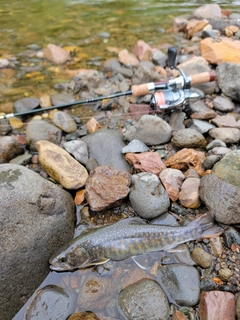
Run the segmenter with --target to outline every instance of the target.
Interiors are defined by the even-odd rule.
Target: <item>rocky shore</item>
[[[172,263],[164,263],[164,260],[148,261],[145,271],[130,261],[107,264],[105,268],[100,267],[93,273],[89,269],[63,275],[58,285],[47,285],[37,292],[26,312],[25,319],[67,319],[71,320],[92,319],[172,319],[231,320],[240,319],[240,196],[240,22],[240,15],[222,9],[216,4],[200,6],[189,18],[175,18],[170,32],[176,34],[176,45],[178,49],[177,66],[189,76],[212,70],[216,71],[216,80],[193,87],[205,97],[186,106],[154,114],[150,107],[151,95],[136,97],[132,96],[108,99],[81,107],[87,111],[87,116],[79,117],[74,108],[55,109],[32,116],[12,117],[0,120],[0,152],[1,242],[0,251],[1,257],[0,284],[2,292],[0,299],[0,313],[4,319],[11,319],[27,301],[49,273],[49,258],[59,248],[85,229],[110,223],[129,217],[137,216],[151,223],[182,226],[208,211],[212,212],[217,223],[225,229],[221,236],[187,243],[174,256]],[[165,49],[153,48],[145,41],[139,40],[131,50],[119,50],[115,58],[105,61],[99,70],[76,70],[72,80],[58,86],[59,93],[52,96],[45,95],[35,98],[23,98],[14,102],[10,111],[6,104],[0,105],[0,116],[10,112],[17,113],[93,98],[129,90],[131,86],[149,82],[161,82],[179,76],[179,71],[168,68],[166,50],[170,45],[166,44]],[[44,50],[37,52],[37,57],[58,64],[65,64],[71,57],[70,52],[56,45],[49,44]],[[9,68],[8,61],[0,60],[0,69]],[[170,303],[164,288],[178,305]]]

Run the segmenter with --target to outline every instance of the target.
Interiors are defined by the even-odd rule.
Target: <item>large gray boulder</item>
[[[75,208],[73,200],[70,194],[56,185],[44,179],[36,173],[22,166],[13,164],[0,164],[0,197],[1,201],[0,212],[0,255],[1,259],[0,278],[0,286],[1,290],[0,301],[0,312],[2,319],[8,320],[12,318],[33,293],[42,282],[49,272],[48,258],[61,246],[72,239],[74,230],[75,214]]]

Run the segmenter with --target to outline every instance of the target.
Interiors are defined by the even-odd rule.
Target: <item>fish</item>
[[[59,251],[49,259],[50,269],[54,271],[70,271],[97,265],[102,264],[110,260],[115,261],[119,261],[145,253],[161,251],[169,251],[180,244],[193,240],[218,236],[223,232],[222,228],[215,224],[213,214],[208,212],[195,219],[185,226],[170,226],[151,224],[147,223],[139,218],[129,218],[121,220],[113,224],[90,229],[81,234],[64,247],[59,249]]]

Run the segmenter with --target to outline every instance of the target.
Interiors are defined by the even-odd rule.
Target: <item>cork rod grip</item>
[[[136,97],[137,96],[141,96],[146,95],[150,93],[149,88],[147,83],[143,84],[137,85],[133,85],[131,88],[132,92],[132,95]]]
[[[208,72],[204,72],[199,74],[192,75],[189,77],[191,80],[191,85],[194,85],[207,82],[214,81],[216,77],[215,71],[211,70],[213,71]]]

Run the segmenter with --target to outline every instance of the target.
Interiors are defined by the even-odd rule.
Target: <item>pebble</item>
[[[138,171],[136,172],[150,172],[155,174],[158,176],[166,167],[161,158],[157,152],[144,152],[139,154],[129,153],[125,154],[125,158],[129,163],[131,165]]]
[[[167,192],[170,199],[174,202],[178,199],[179,195],[180,188],[182,184],[182,183],[185,178],[183,174],[180,170],[169,168],[168,168],[161,171],[159,176],[161,181],[165,188]]]
[[[38,291],[27,310],[25,319],[27,320],[34,319],[38,320],[45,319],[56,319],[63,320],[69,316],[71,308],[72,303],[70,297],[62,288],[55,285],[48,285]]]
[[[164,292],[157,282],[147,279],[143,279],[135,283],[122,290],[119,295],[118,302],[119,300],[119,305],[124,314],[129,320],[140,319],[155,319],[164,320],[169,319],[170,315],[170,311],[168,301],[166,296]]]
[[[216,96],[218,97],[214,98],[213,103],[214,109],[224,112],[230,112],[234,110],[234,103],[230,100],[221,96]]]
[[[196,263],[197,264],[203,268],[207,269],[208,268],[211,266],[212,262],[212,258],[210,254],[205,251],[205,250],[200,247],[195,247],[192,252],[191,256],[192,258]]]
[[[218,273],[220,279],[224,281],[228,281],[233,275],[233,271],[228,268],[223,268],[219,270]]]
[[[228,114],[226,115],[218,115],[214,118],[212,119],[212,123],[219,127],[223,127],[236,128],[240,129],[240,121],[236,121],[234,117],[234,116]]]
[[[14,112],[16,113],[20,113],[29,111],[34,109],[38,107],[40,102],[41,101],[37,98],[22,98],[24,99],[20,99],[14,102],[13,107]]]
[[[203,148],[205,147],[207,143],[203,135],[199,132],[197,130],[188,128],[189,129],[185,129],[179,130],[176,132],[175,132],[173,137],[171,141],[172,145],[176,148],[190,148],[188,147],[195,148]]]
[[[25,166],[26,165],[31,161],[32,157],[32,155],[27,152],[26,152],[22,155],[18,156],[10,161],[8,162],[11,163],[12,163]]]
[[[209,133],[212,138],[219,139],[228,144],[229,143],[235,143],[239,141],[240,137],[240,130],[236,128],[217,128],[210,130]]]
[[[210,155],[205,158],[203,162],[203,167],[205,170],[212,169],[212,168],[217,161],[219,161],[220,157],[221,156],[217,155],[213,154],[214,155]]]
[[[46,172],[66,189],[78,189],[85,185],[88,175],[87,171],[78,161],[73,158],[70,154],[60,147],[48,141],[42,141],[44,140],[36,142],[36,147],[39,153],[39,161],[42,166]]]
[[[90,206],[93,211],[100,211],[105,209],[109,207],[115,207],[119,206],[124,198],[126,198],[130,190],[129,188],[130,184],[130,174],[124,171],[116,170],[110,167],[104,166],[99,166],[92,170],[86,182],[85,189],[85,196]]]
[[[192,119],[193,125],[189,128],[195,129],[201,133],[201,134],[208,133],[211,129],[215,128],[215,124],[214,126],[213,124],[203,120],[196,119]]]
[[[84,311],[82,312],[78,312],[71,315],[68,319],[69,320],[100,320],[93,312],[89,311]]]
[[[80,140],[70,140],[72,141],[65,142],[63,145],[63,146],[66,151],[74,156],[74,158],[82,164],[86,165],[86,164],[88,160],[88,152],[87,145],[84,141]]]
[[[173,300],[174,300],[181,306],[194,306],[198,303],[199,299],[200,291],[200,286],[199,273],[195,267],[178,264],[171,264],[173,265],[160,266],[159,269],[160,273],[158,273],[157,278],[160,277],[163,284],[165,286]]]
[[[209,174],[202,177],[201,179],[199,193],[200,198],[209,210],[213,212],[217,221],[228,225],[240,223],[240,207],[239,188],[233,185],[226,182],[219,178],[214,174]]]
[[[204,152],[193,150],[195,149],[189,148],[183,148],[183,149],[177,152],[172,156],[171,156],[163,163],[168,167],[169,167],[183,171],[185,171],[189,169],[189,168],[194,169],[195,169],[200,176],[204,173],[203,172],[202,164],[205,158],[205,156]]]
[[[137,139],[133,139],[128,145],[122,148],[122,153],[125,154],[130,152],[135,153],[145,152],[149,150],[149,148],[146,144],[141,141]]]
[[[45,94],[41,96],[40,99],[40,104],[41,108],[46,108],[52,106],[52,104],[51,97],[49,95]]]
[[[21,119],[14,117],[10,118],[9,119],[9,123],[12,129],[21,129],[24,125]]]
[[[131,175],[131,184],[129,196],[130,201],[133,208],[140,217],[147,219],[152,219],[157,217],[163,213],[167,211],[170,205],[170,201],[167,193],[158,177],[152,173],[142,172],[142,173]]]
[[[31,120],[28,124],[26,130],[26,139],[28,144],[31,151],[36,151],[36,145],[37,141],[42,140],[46,140],[55,144],[60,144],[62,133],[60,129],[53,125],[43,120]]]
[[[73,120],[71,116],[64,112],[60,111],[56,111],[53,115],[53,116],[52,120],[55,125],[63,131],[67,133],[72,133],[76,131],[77,130],[77,126],[75,121]]]
[[[215,139],[213,140],[209,143],[207,144],[206,149],[208,152],[211,148],[212,149],[216,147],[226,147],[226,143],[219,139]]]
[[[126,66],[130,66],[135,67],[139,65],[139,61],[136,56],[132,53],[131,53],[126,49],[122,49],[118,54],[118,59],[122,64]]]
[[[43,56],[44,58],[57,64],[62,64],[69,60],[70,60],[70,56],[68,52],[64,49],[54,44],[48,44],[46,48],[45,48],[43,52]]]
[[[0,137],[0,164],[9,162],[11,160],[24,153],[24,149],[22,145],[15,139],[13,137],[7,136],[2,136],[4,137]]]
[[[130,141],[134,139],[138,139],[145,143],[147,145],[155,145],[162,144],[168,142],[171,138],[172,130],[169,124],[161,118],[150,115],[145,115],[140,118],[140,119],[136,124],[130,127],[123,132],[123,136],[126,140]],[[154,131],[151,129],[154,128]]]
[[[215,291],[211,291],[209,292],[202,292],[200,298],[200,305],[199,309],[201,318],[201,320],[217,320],[221,319],[228,320],[235,320],[236,309],[235,304],[235,297],[232,293],[228,292]]]
[[[192,113],[190,117],[193,119],[207,120],[210,119],[214,118],[216,116],[216,112],[213,110],[207,107],[203,101],[202,100],[198,100],[190,105],[190,110],[191,108]]]
[[[187,178],[183,183],[181,187],[181,189],[179,193],[179,200],[181,204],[182,205],[187,208],[197,208],[200,206],[201,202],[199,198],[199,191],[200,179],[198,178]]]
[[[229,148],[223,147],[215,147],[211,149],[211,154],[221,156],[227,155],[226,154],[231,152],[233,151]]]
[[[234,243],[238,245],[240,245],[240,234],[235,228],[231,227],[230,227],[224,232],[223,237],[224,241],[228,248],[231,248],[231,245]]]
[[[230,183],[236,186],[236,187],[240,187],[240,150],[231,151],[231,149],[223,158],[214,165],[213,169],[213,173],[220,178],[226,182]]]

